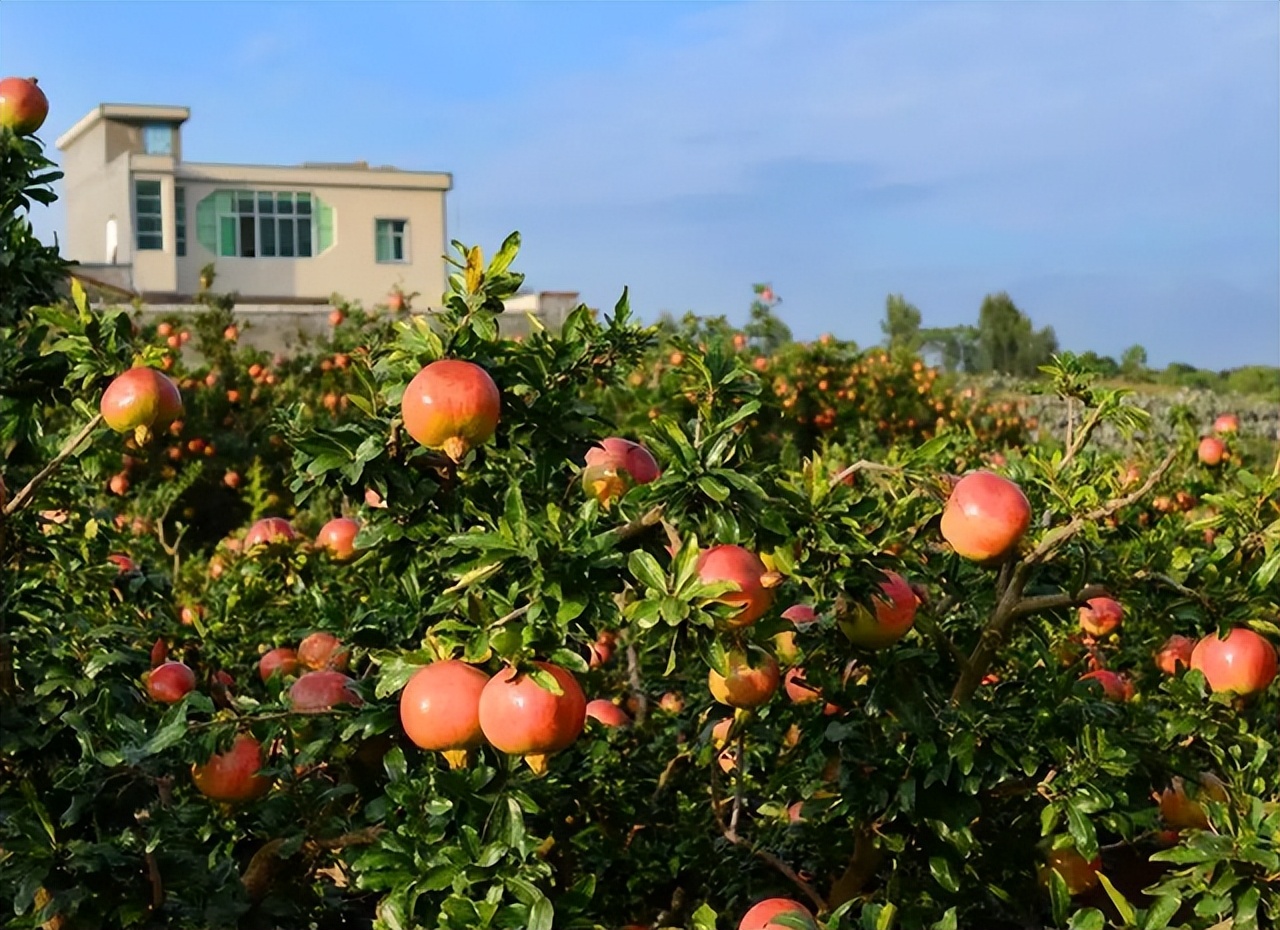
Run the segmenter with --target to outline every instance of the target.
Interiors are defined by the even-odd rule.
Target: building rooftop
[[[99,105],[74,124],[70,129],[55,141],[57,149],[63,150],[98,121],[108,119],[130,122],[163,122],[181,124],[190,118],[190,109],[186,107],[165,105],[104,103]]]

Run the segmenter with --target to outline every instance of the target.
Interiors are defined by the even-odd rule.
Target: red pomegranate
[[[1225,443],[1217,437],[1204,437],[1200,442],[1197,453],[1200,462],[1209,467],[1217,467],[1223,460],[1226,453]]]
[[[339,672],[330,670],[308,671],[297,679],[289,690],[288,701],[294,713],[308,714],[321,713],[343,704],[359,707],[365,702],[354,688],[354,680]]]
[[[493,436],[499,421],[501,401],[498,389],[486,370],[473,363],[455,359],[443,359],[427,365],[416,375],[405,389],[402,401],[402,415],[405,428],[414,439],[427,448],[443,450],[453,462],[460,462],[472,448],[484,444]]]
[[[270,780],[259,773],[263,765],[261,746],[254,738],[246,734],[239,734],[228,752],[213,755],[203,764],[192,765],[192,777],[197,790],[212,800],[234,803],[257,799],[270,789]]]
[[[140,444],[148,441],[153,430],[166,426],[180,416],[183,410],[182,398],[177,386],[172,379],[155,369],[140,366],[129,369],[115,377],[104,392],[100,402],[100,411],[106,424],[117,433],[135,432],[135,438]]]
[[[780,670],[775,658],[761,653],[758,665],[752,665],[747,654],[735,649],[728,654],[728,676],[722,676],[713,668],[709,670],[708,685],[713,698],[720,703],[739,708],[755,708],[767,703],[777,690],[780,678]]]
[[[1185,669],[1190,667],[1191,656],[1195,646],[1195,640],[1182,635],[1175,634],[1169,637],[1161,647],[1155,657],[1155,662],[1158,668],[1167,675],[1176,675],[1179,666]]]
[[[1222,435],[1239,432],[1239,417],[1234,414],[1228,413],[1219,415],[1215,420],[1213,425],[1213,429],[1216,434]]]
[[[282,518],[276,517],[270,517],[258,520],[252,525],[245,538],[243,544],[244,548],[248,549],[258,545],[270,545],[278,543],[291,542],[297,538],[297,534],[290,522]]]
[[[1092,861],[1086,860],[1073,848],[1065,848],[1050,851],[1045,865],[1041,867],[1039,877],[1042,884],[1047,886],[1051,879],[1052,873],[1056,871],[1063,879],[1067,887],[1068,893],[1074,896],[1090,890],[1099,884],[1098,874],[1102,866],[1101,858],[1097,857]]]
[[[558,695],[538,684],[531,675],[508,666],[491,678],[482,692],[479,707],[479,720],[486,739],[498,750],[510,754],[523,756],[535,773],[544,775],[548,766],[548,757],[567,748],[574,743],[584,728],[586,699],[575,677],[565,669],[547,662],[536,662],[536,666],[553,678],[562,693]]]
[[[1210,825],[1206,811],[1196,798],[1203,798],[1225,803],[1228,799],[1225,783],[1208,773],[1202,773],[1198,790],[1194,790],[1194,796],[1189,796],[1183,778],[1175,777],[1172,781],[1172,785],[1161,793],[1159,804],[1160,815],[1166,825],[1175,830],[1189,829],[1208,829]]]
[[[329,551],[336,561],[349,561],[356,553],[354,542],[361,526],[355,519],[340,517],[329,521],[321,528],[316,538],[316,546]]]
[[[782,612],[781,616],[794,624],[797,629],[803,631],[818,621],[817,613],[811,605],[797,604]]]
[[[805,907],[794,900],[783,898],[770,898],[759,902],[749,909],[740,922],[737,930],[791,930],[791,927],[775,921],[774,918],[783,915],[794,916],[802,921],[804,926],[813,930],[818,930],[818,926],[811,912]]]
[[[587,718],[595,720],[606,727],[611,728],[625,727],[631,724],[631,719],[623,709],[611,701],[604,699],[591,700],[586,706],[585,713]]]
[[[839,621],[840,629],[853,644],[865,649],[877,650],[896,643],[912,628],[919,601],[911,585],[900,575],[894,572],[883,572],[885,579],[879,586],[885,597],[873,596],[871,600],[874,613],[862,604],[855,605],[848,615]]]
[[[194,672],[184,663],[176,661],[166,661],[145,674],[147,693],[154,700],[164,703],[176,703],[195,688],[196,680]]]
[[[1120,603],[1110,597],[1096,597],[1088,600],[1078,611],[1078,621],[1080,629],[1092,636],[1099,637],[1108,635],[1120,626],[1123,618],[1123,609]]]
[[[405,733],[414,744],[423,749],[442,752],[450,767],[456,769],[466,765],[470,751],[483,743],[479,712],[481,695],[489,681],[489,676],[480,669],[459,660],[452,659],[433,663],[417,671],[405,686],[400,699],[400,719]]]
[[[34,134],[44,123],[48,113],[49,105],[46,95],[38,86],[37,77],[28,78],[8,77],[0,81],[0,127],[8,127],[18,136]]]
[[[296,673],[298,666],[298,660],[295,650],[285,647],[278,647],[267,652],[260,658],[258,669],[261,680],[265,683],[274,675],[288,676]]]
[[[331,669],[343,671],[347,669],[350,656],[348,649],[343,648],[341,641],[335,635],[325,632],[316,632],[309,635],[302,640],[297,651],[298,662],[304,667],[312,670]]]
[[[763,616],[774,603],[774,589],[782,577],[775,572],[770,572],[756,554],[738,545],[719,545],[706,550],[700,555],[696,566],[700,579],[705,583],[726,581],[736,583],[737,589],[720,597],[722,603],[741,605],[739,611],[725,623],[730,629],[752,625]]]
[[[961,557],[982,563],[1000,560],[1014,549],[1030,524],[1031,512],[1028,500],[1015,482],[987,471],[975,471],[961,478],[953,488],[943,512],[941,524],[942,535]]]
[[[1104,669],[1098,669],[1081,676],[1081,681],[1096,681],[1102,688],[1104,697],[1111,701],[1124,702],[1131,700],[1134,694],[1134,688],[1132,684],[1127,678],[1112,671]]]
[[[1213,633],[1201,639],[1193,649],[1190,660],[1190,667],[1203,673],[1213,692],[1232,692],[1244,696],[1264,691],[1277,675],[1277,654],[1271,643],[1253,630],[1243,627],[1235,627],[1224,640]]]
[[[641,444],[618,437],[608,437],[586,453],[582,479],[584,488],[606,507],[624,494],[633,484],[646,485],[659,477],[660,469],[653,455]]]

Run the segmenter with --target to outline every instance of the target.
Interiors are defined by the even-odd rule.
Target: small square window
[[[146,124],[143,128],[143,143],[145,155],[172,155],[172,144],[173,128],[167,124]]]
[[[378,263],[404,263],[408,261],[407,237],[408,222],[403,220],[377,219],[375,223],[375,258]]]

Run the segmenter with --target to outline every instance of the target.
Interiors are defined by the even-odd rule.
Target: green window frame
[[[312,258],[332,246],[334,235],[333,210],[312,193],[303,191],[218,190],[204,198],[197,206],[197,236],[203,246],[216,255],[224,257],[265,258]]]
[[[404,219],[384,219],[380,218],[375,220],[375,255],[377,263],[408,263],[408,221]]]
[[[185,187],[181,185],[175,185],[175,203],[174,207],[175,221],[175,248],[177,256],[182,257],[187,255],[187,221]]]
[[[163,250],[163,219],[161,185],[159,180],[136,179],[134,183],[134,220],[136,249],[140,251]]]

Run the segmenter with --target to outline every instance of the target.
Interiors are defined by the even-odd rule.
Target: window
[[[172,155],[172,142],[173,128],[168,124],[145,124],[142,129],[144,152],[149,155]]]
[[[135,180],[135,216],[136,246],[138,250],[163,250],[163,228],[161,194],[161,182],[157,180]]]
[[[219,191],[214,196],[217,230],[217,254],[224,256],[253,257],[312,257],[313,250],[313,197],[307,192]]]
[[[175,185],[175,218],[176,252],[177,256],[185,256],[187,243],[185,187]]]
[[[408,223],[404,220],[377,219],[375,229],[376,261],[380,263],[400,263],[408,261],[406,244]]]

